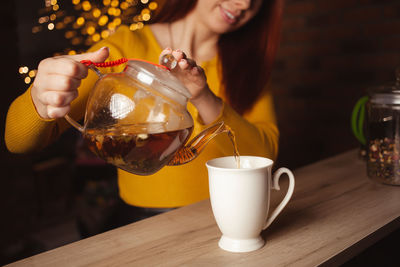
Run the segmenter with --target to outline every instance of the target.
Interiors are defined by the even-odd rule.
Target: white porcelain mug
[[[218,226],[222,233],[222,237],[219,241],[219,247],[225,250],[233,252],[248,252],[261,248],[265,243],[261,236],[261,231],[265,229],[271,224],[286,205],[293,194],[295,182],[292,172],[286,168],[281,168],[275,171],[272,179],[271,172],[273,161],[267,158],[252,156],[240,156],[240,168],[237,168],[237,164],[234,156],[212,159],[206,163],[209,179],[210,200],[214,216]],[[279,177],[285,173],[289,176],[289,185],[288,190],[284,198],[281,202],[269,216],[270,196],[271,189],[279,190]]]

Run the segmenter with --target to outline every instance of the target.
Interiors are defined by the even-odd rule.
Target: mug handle
[[[262,230],[265,230],[272,223],[287,204],[292,196],[293,195],[295,182],[293,173],[288,169],[286,168],[280,168],[274,173],[273,178],[273,184],[272,189],[279,190],[280,190],[279,183],[279,179],[282,174],[285,173],[288,175],[289,181],[289,185],[288,190],[284,198],[271,214],[272,215],[268,218],[266,223]]]

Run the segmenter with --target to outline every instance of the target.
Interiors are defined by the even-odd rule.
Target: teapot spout
[[[215,124],[204,130],[195,137],[187,144],[183,147],[177,151],[172,159],[168,164],[168,166],[175,166],[184,164],[189,162],[196,158],[202,151],[212,138],[213,139],[216,135],[226,132],[229,133],[230,129],[222,122],[220,122]]]

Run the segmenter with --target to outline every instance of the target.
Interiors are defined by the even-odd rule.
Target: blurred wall
[[[272,79],[275,92],[276,108],[281,134],[278,164],[294,168],[304,165],[359,146],[351,131],[350,120],[352,109],[358,98],[364,95],[368,87],[384,84],[395,80],[394,72],[396,67],[400,67],[400,0],[287,0],[284,15],[281,46]]]
[[[0,227],[0,265],[44,251],[46,248],[35,240],[32,235],[42,230],[64,222],[74,216],[71,206],[73,201],[72,187],[73,177],[73,161],[74,137],[63,136],[60,141],[39,153],[24,155],[13,154],[7,151],[4,141],[4,135],[6,114],[10,103],[28,88],[18,71],[20,66],[28,66],[32,69],[36,68],[41,59],[50,56],[66,44],[57,34],[36,36],[32,35],[32,26],[36,24],[39,16],[38,10],[44,7],[44,0],[27,1],[23,0],[4,1],[0,10],[2,22],[0,26],[1,32],[2,62],[1,66],[2,92],[0,111],[1,118],[0,127],[0,175],[1,179],[0,194],[0,210],[1,214]]]

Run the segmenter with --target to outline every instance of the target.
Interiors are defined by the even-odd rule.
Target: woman
[[[125,26],[121,26],[113,35],[93,46],[86,54],[48,58],[39,63],[37,76],[32,86],[12,103],[8,113],[6,125],[6,143],[9,150],[16,153],[23,153],[39,150],[53,141],[69,126],[63,117],[66,113],[78,120],[84,116],[85,103],[89,92],[97,77],[78,61],[85,59],[98,62],[123,58],[139,58],[157,62],[160,55],[171,52],[180,64],[177,74],[192,94],[188,108],[195,121],[193,135],[197,134],[211,124],[221,120],[232,128],[236,135],[239,152],[243,155],[258,155],[275,159],[277,154],[278,135],[271,93],[267,88],[267,84],[273,60],[278,44],[280,23],[283,5],[281,0],[223,0],[175,1],[167,0],[153,23],[133,32]],[[209,159],[233,154],[233,147],[226,135],[220,135],[213,139],[198,158],[187,164],[175,167],[165,167],[155,174],[148,176],[137,176],[118,169],[119,193],[124,202],[132,206],[152,208],[176,208],[208,198],[208,184],[205,163]],[[121,71],[121,67],[117,67],[109,71]]]

